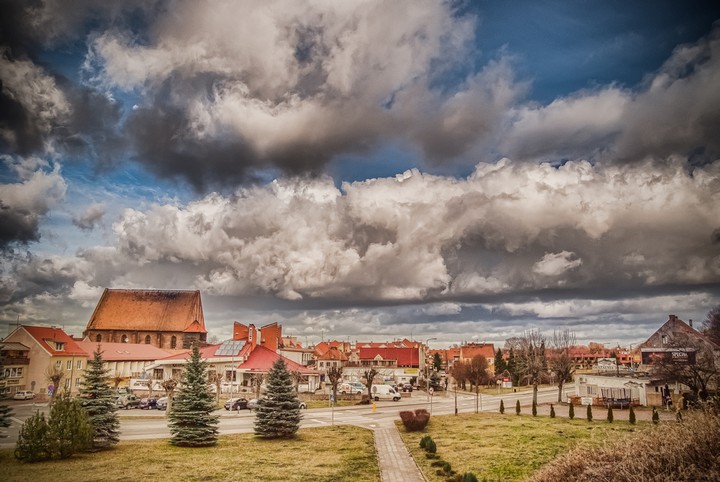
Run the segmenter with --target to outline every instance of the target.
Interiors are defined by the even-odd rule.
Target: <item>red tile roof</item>
[[[165,358],[172,355],[166,351],[149,344],[119,343],[113,343],[103,342],[99,344],[102,355],[103,361],[152,361]],[[87,354],[89,359],[94,359],[94,353],[98,347],[98,343],[91,341],[82,341],[77,343]]]
[[[403,367],[415,367],[419,366],[419,354],[417,348],[394,348],[372,347],[363,347],[358,348],[358,355],[361,360],[366,360],[375,359],[378,355],[385,360],[396,360],[398,366]]]
[[[462,345],[460,348],[460,358],[463,360],[471,359],[478,355],[482,356],[486,358],[493,358],[495,354],[494,348],[494,344],[469,344],[467,345]]]
[[[123,330],[208,333],[205,327],[201,299],[199,291],[176,290],[131,290],[105,289],[88,323],[86,331],[91,330]]]
[[[81,348],[75,340],[65,333],[62,329],[53,327],[27,326],[20,327],[30,334],[38,343],[43,348],[53,356],[87,356],[86,352]],[[59,342],[63,344],[63,350],[56,350],[55,342]]]
[[[272,367],[278,358],[282,358],[287,366],[288,371],[297,371],[302,374],[317,374],[318,372],[307,367],[299,364],[272,351],[258,344],[250,354],[247,360],[238,366],[239,369],[260,372],[268,372]]]
[[[240,359],[249,356],[252,345],[245,343],[239,350],[239,351],[233,354],[221,355],[217,354],[218,350],[222,344],[209,345],[199,348],[200,355],[202,359],[221,358],[225,358],[229,360],[233,358]],[[190,358],[190,349],[181,353],[165,357],[163,360],[185,360]]]

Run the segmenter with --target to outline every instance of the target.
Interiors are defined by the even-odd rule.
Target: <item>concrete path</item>
[[[414,460],[405,446],[396,427],[394,426],[384,426],[374,430],[375,445],[381,474],[381,480],[384,482],[426,482],[426,480],[417,466]]]

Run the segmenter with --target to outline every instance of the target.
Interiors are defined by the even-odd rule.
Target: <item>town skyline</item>
[[[201,4],[176,0],[105,2],[10,1],[0,23],[0,327],[4,335],[16,324],[58,326],[79,335],[105,288],[200,290],[209,331],[220,339],[228,339],[233,321],[263,325],[277,321],[306,344],[331,335],[341,340],[432,339],[437,346],[466,342],[500,343],[530,330],[572,329],[579,340],[625,345],[641,341],[671,314],[699,324],[720,301],[720,148],[715,126],[720,123],[720,6],[699,1],[681,5],[668,1],[628,5],[618,1],[576,4],[408,1],[343,3],[215,1]]]

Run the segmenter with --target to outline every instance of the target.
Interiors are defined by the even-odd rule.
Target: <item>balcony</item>
[[[0,364],[6,367],[13,365],[29,365],[31,360],[27,357],[19,357],[5,356],[0,358]]]

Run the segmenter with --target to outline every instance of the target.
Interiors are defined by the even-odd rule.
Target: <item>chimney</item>
[[[689,325],[692,329],[693,327],[693,320],[691,319],[689,319]]]
[[[669,321],[675,321],[677,320],[677,316],[672,314],[670,315],[669,316]]]

